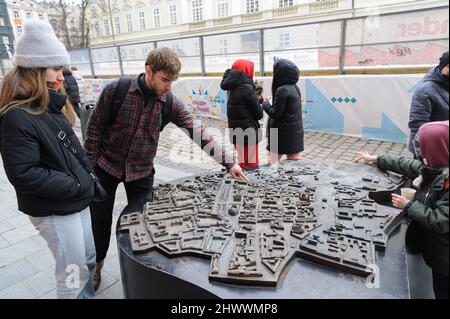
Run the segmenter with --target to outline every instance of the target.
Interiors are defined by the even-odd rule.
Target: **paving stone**
[[[46,269],[54,265],[55,265],[55,260],[49,248],[45,248],[37,252],[26,257],[26,258],[37,270],[41,271]]]
[[[33,240],[28,239],[13,245],[8,246],[0,250],[0,268],[9,265],[38,251],[41,249]]]
[[[7,232],[15,228],[15,227],[6,220],[5,220],[1,222],[0,223],[0,234],[5,233],[3,232]]]
[[[96,299],[124,299],[123,287],[121,281],[118,281],[118,282],[103,291],[98,295],[97,294]]]
[[[31,224],[30,220],[28,216],[24,214],[22,214],[22,215],[8,219],[7,222],[14,226],[16,228]]]
[[[0,290],[3,290],[8,287],[12,286],[21,281],[33,275],[36,271],[33,265],[25,259],[21,259],[17,261],[1,268],[0,269]]]
[[[1,234],[0,236],[0,249],[2,249],[8,246],[10,246],[10,243],[6,241],[6,240],[1,237]]]
[[[107,254],[107,258],[116,255],[118,253],[117,246],[116,237],[115,232],[113,232],[110,239],[110,243],[109,248]],[[117,222],[113,224],[116,225]]]
[[[97,292],[97,295],[99,295],[104,291],[115,284],[115,283],[119,282],[119,280],[115,278],[117,277],[112,275],[108,272],[109,271],[103,270],[102,273],[102,280],[99,288]]]
[[[23,226],[10,231],[6,232],[2,234],[3,238],[5,239],[12,244],[14,244],[20,242],[33,236],[39,234],[38,230],[35,229],[34,225],[30,224]]]
[[[23,281],[24,285],[32,291],[35,296],[40,297],[53,290],[56,288],[55,267],[53,266],[48,268],[37,273]]]
[[[121,280],[121,275],[119,259],[117,254],[115,254],[106,258],[103,269],[109,273],[116,278],[116,279]]]
[[[0,211],[0,222],[7,220],[11,218],[17,217],[19,215],[17,211],[11,208],[2,208]]]
[[[0,292],[0,300],[5,299],[35,299],[36,297],[29,288],[24,285],[23,282],[19,282],[1,291]]]

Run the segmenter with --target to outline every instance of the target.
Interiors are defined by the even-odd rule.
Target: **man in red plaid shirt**
[[[145,72],[132,79],[126,96],[114,120],[110,122],[112,102],[118,81],[113,82],[105,87],[96,106],[91,115],[87,129],[85,147],[87,155],[95,166],[95,173],[106,191],[107,199],[101,203],[91,203],[91,210],[92,224],[97,256],[97,264],[94,280],[94,289],[98,289],[101,279],[101,270],[108,250],[111,233],[112,215],[116,190],[119,183],[124,182],[128,203],[140,204],[151,200],[154,174],[154,159],[156,155],[162,122],[163,114],[170,114],[170,121],[188,132],[189,136],[201,146],[203,150],[210,149],[207,153],[219,163],[227,168],[232,176],[238,179],[248,181],[240,166],[236,164],[233,153],[228,151],[204,130],[203,126],[195,124],[191,115],[177,98],[173,96],[171,105],[167,103],[173,81],[176,80],[181,69],[181,63],[176,54],[165,47],[151,51],[145,64]],[[170,107],[169,113],[164,111],[163,107]]]

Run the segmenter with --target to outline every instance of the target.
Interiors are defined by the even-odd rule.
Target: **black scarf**
[[[67,96],[62,94],[61,92],[56,92],[52,90],[49,90],[49,110],[51,113],[55,113],[57,114],[62,112],[62,108],[66,105]]]

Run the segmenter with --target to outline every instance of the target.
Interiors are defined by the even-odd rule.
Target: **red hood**
[[[244,60],[240,59],[241,60],[237,60],[232,66],[232,70],[236,70],[241,71],[246,74],[247,74],[252,80],[254,76],[254,64],[253,62],[248,60]]]
[[[449,121],[442,121],[440,122],[434,122],[428,123],[420,127],[418,133],[421,153],[423,158],[426,159],[429,167],[437,169],[449,166]]]

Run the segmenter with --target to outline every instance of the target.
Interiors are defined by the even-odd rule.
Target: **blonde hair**
[[[46,78],[46,68],[27,68],[16,66],[4,76],[0,92],[0,117],[4,115],[10,110],[16,107],[22,107],[32,103],[34,107],[25,109],[29,114],[38,115],[45,113],[48,109],[49,100],[49,96]],[[73,107],[67,98],[66,104],[62,110],[69,122],[73,125],[77,119]],[[65,93],[64,88],[62,88],[62,92]]]

